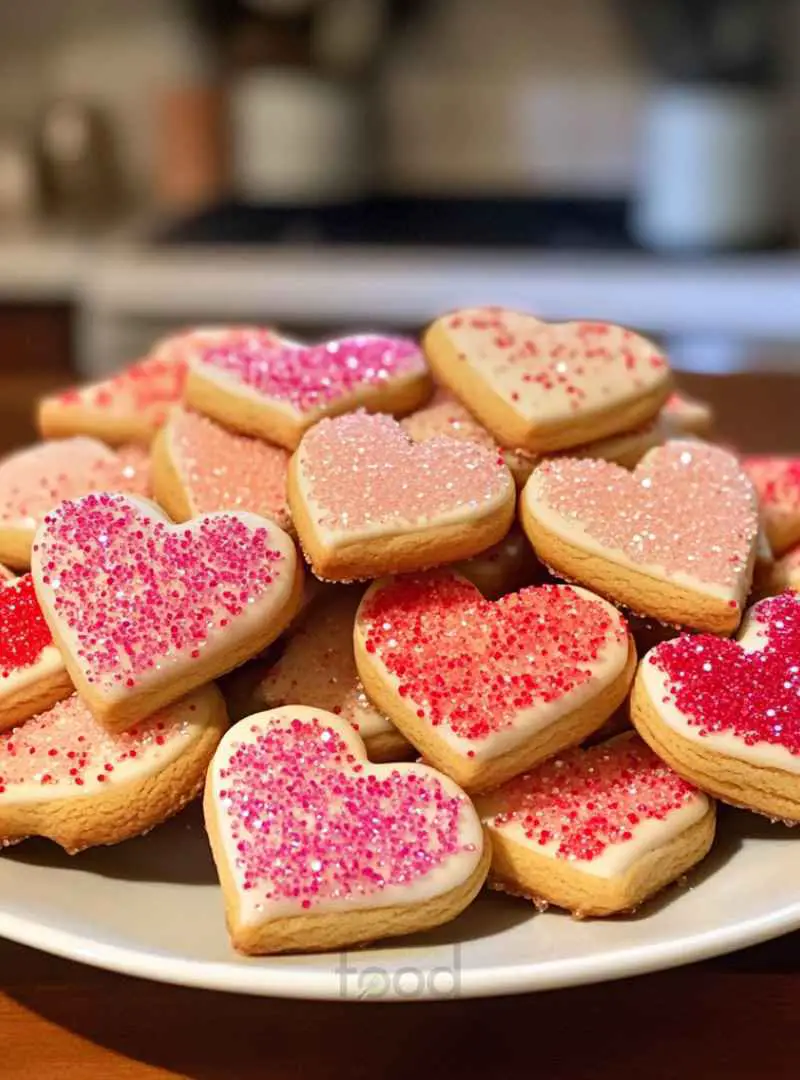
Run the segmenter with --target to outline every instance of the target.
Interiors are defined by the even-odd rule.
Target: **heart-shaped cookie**
[[[207,830],[224,893],[228,926],[235,948],[253,954],[334,949],[426,929],[451,920],[474,898],[486,876],[490,854],[472,803],[452,781],[426,766],[408,764],[370,765],[359,736],[345,720],[317,709],[292,706],[254,715],[239,722],[223,738],[209,770],[204,803]]]
[[[491,307],[457,310],[435,321],[424,335],[423,348],[433,371],[502,444],[542,454],[577,446],[637,427],[656,414],[669,395],[671,382],[668,363],[652,342],[628,330],[608,323],[588,322],[547,323],[532,316],[506,309]]]
[[[649,452],[632,473],[603,461],[565,458],[545,462],[534,471],[522,495],[520,509],[523,526],[540,559],[557,572],[641,613],[675,624],[724,633],[737,628],[751,583],[759,526],[756,494],[735,456],[717,447],[692,441],[674,441]]]
[[[489,603],[476,587],[451,571],[374,583],[364,597],[357,617],[354,640],[357,666],[368,695],[432,764],[470,791],[485,791],[565,748],[577,744],[602,725],[626,697],[636,664],[636,653],[623,618],[611,605],[586,591],[568,586],[531,587]]]
[[[290,527],[286,488],[289,454],[284,448],[229,431],[208,418],[177,406],[153,444],[153,486],[156,499],[175,521],[183,521],[201,514],[227,510],[245,510],[273,520],[283,529]]]
[[[112,734],[96,721],[86,704],[75,694],[0,737],[0,845],[12,844],[31,836],[45,836],[72,853],[100,844],[114,844],[146,832],[175,813],[200,792],[213,753],[227,726],[226,706],[213,683],[148,718],[127,732]]]
[[[34,591],[31,574],[0,582],[0,730],[4,730],[51,706],[72,692],[72,684],[59,651],[54,645],[50,630],[44,619]]]
[[[334,580],[372,579],[383,574],[420,569],[472,556],[498,542],[507,532],[514,517],[515,485],[508,470],[496,454],[472,443],[440,438],[415,445],[390,416],[359,412],[319,422],[303,439],[290,464],[288,492],[293,521],[308,560],[319,578]]]
[[[323,416],[335,416],[363,406],[373,412],[406,413],[420,405],[430,395],[431,383],[427,366],[418,345],[410,339],[377,335],[357,335],[311,346],[254,335],[231,345],[204,348],[192,361],[185,398],[193,408],[237,431],[256,436],[295,450],[304,432]]]
[[[154,504],[132,496],[99,494],[67,502],[48,515],[36,535],[32,569],[37,595],[76,688],[100,721],[113,730],[121,730],[261,651],[284,629],[298,607],[303,579],[291,539],[270,521],[247,513],[216,513],[174,526]]]
[[[800,542],[800,457],[751,456],[743,458],[742,465],[756,488],[761,504],[762,517],[768,541],[775,556],[780,556]]]
[[[27,568],[30,563],[31,548],[36,529],[49,511],[66,499],[75,498],[93,491],[111,490],[147,495],[149,487],[149,460],[147,454],[139,447],[125,447],[116,452],[92,438],[76,437],[39,444],[11,455],[0,462],[0,559],[17,568]]]
[[[170,407],[181,400],[188,371],[189,359],[199,347],[252,332],[252,328],[207,327],[188,330],[171,336],[155,344],[147,356],[127,366],[117,374],[105,380],[72,388],[41,400],[38,409],[38,427],[43,437],[52,438],[83,434],[97,437],[109,445],[120,445],[132,442],[148,445],[166,418]]]
[[[633,732],[587,749],[577,748],[529,773],[517,777],[478,801],[478,811],[492,838],[491,886],[530,898],[539,905],[553,903],[579,916],[603,916],[634,909],[700,861],[712,846],[715,830],[714,803],[662,762]]]
[[[738,641],[724,640],[708,635],[684,635],[656,647],[645,657],[638,672],[632,702],[632,719],[639,732],[660,756],[685,777],[724,800],[778,818],[800,822],[800,595],[790,592],[755,604],[748,614]]]
[[[362,588],[336,588],[321,596],[309,606],[298,626],[293,626],[283,651],[277,659],[266,663],[254,685],[249,712],[296,704],[324,710],[347,720],[363,740],[370,760],[378,762],[395,761],[413,755],[413,749],[391,722],[368,698],[358,676],[353,651],[353,632],[356,614],[363,592]]]

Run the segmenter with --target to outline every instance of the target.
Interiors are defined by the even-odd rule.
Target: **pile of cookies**
[[[452,312],[433,322],[421,340],[366,334],[306,346],[254,325],[200,329],[174,336],[116,377],[41,401],[41,443],[0,462],[0,560],[11,567],[0,587],[0,843],[44,835],[72,852],[146,833],[204,790],[205,819],[234,947],[251,954],[339,948],[425,929],[455,918],[485,885],[584,916],[630,911],[698,863],[713,846],[716,799],[788,822],[800,820],[800,596],[800,460],[740,457],[706,440],[713,420],[708,407],[675,392],[667,359],[651,342],[629,330],[596,321],[549,324],[523,313],[491,307]]]

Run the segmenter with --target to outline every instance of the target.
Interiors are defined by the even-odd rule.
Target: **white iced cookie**
[[[541,453],[551,453],[633,429],[655,416],[670,393],[671,381],[668,363],[652,342],[622,327],[598,322],[547,323],[527,314],[500,308],[489,307],[458,310],[436,320],[424,335],[423,348],[434,373],[493,434],[500,445]]]
[[[604,916],[633,910],[699,862],[711,847],[715,831],[715,813],[712,801],[666,766],[633,732],[587,749],[576,749],[510,781],[477,802],[479,813],[492,838],[491,886],[571,911],[576,916]]]
[[[200,791],[210,759],[228,724],[223,699],[212,683],[122,733],[112,735],[95,720],[85,703],[75,694],[18,727],[0,735],[0,844],[12,844],[31,836],[48,837],[71,854],[96,845],[115,844],[148,831],[178,811]]]
[[[451,920],[471,902],[486,878],[490,852],[472,803],[452,781],[422,764],[369,764],[361,739],[345,719],[304,706],[291,706],[249,716],[230,729],[217,750],[208,775],[204,805],[207,830],[223,890],[228,928],[235,948],[249,954],[330,950],[423,930]]]

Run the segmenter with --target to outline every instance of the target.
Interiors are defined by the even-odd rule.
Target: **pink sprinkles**
[[[361,335],[310,346],[277,344],[273,335],[252,334],[235,344],[213,346],[201,351],[200,362],[227,374],[259,394],[285,402],[302,412],[318,409],[366,386],[380,386],[392,378],[424,373],[426,366],[420,350],[415,342],[407,338]]]
[[[668,767],[636,735],[584,750],[579,748],[543,765],[530,773],[511,780],[492,795],[502,807],[493,820],[493,825],[500,829],[510,824],[520,824],[529,840],[542,847],[555,845],[555,857],[572,861],[593,861],[609,847],[631,840],[636,826],[645,821],[663,821],[697,796],[697,790]]]
[[[372,896],[391,886],[409,886],[457,854],[475,849],[459,839],[463,812],[470,806],[466,797],[450,795],[436,777],[383,766],[377,776],[366,763],[354,756],[338,732],[316,718],[309,721],[295,718],[287,726],[274,724],[264,730],[252,726],[255,741],[235,744],[225,768],[219,770],[220,799],[237,853],[236,864],[244,890],[256,890],[263,901],[290,900],[306,910],[319,901]]]
[[[142,675],[174,662],[200,658],[209,639],[247,611],[249,605],[260,599],[283,572],[284,555],[272,548],[270,532],[266,527],[251,527],[233,515],[222,514],[202,520],[193,527],[167,525],[120,495],[100,494],[63,504],[45,519],[47,527],[38,544],[43,583],[52,590],[55,612],[78,641],[77,655],[89,681],[108,687],[134,686]]]

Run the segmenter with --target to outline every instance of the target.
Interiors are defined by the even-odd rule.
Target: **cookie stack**
[[[716,798],[786,821],[800,820],[800,599],[790,591],[749,604],[756,572],[762,594],[798,585],[800,504],[797,462],[744,459],[707,441],[711,410],[675,392],[666,356],[639,334],[602,322],[551,323],[492,306],[451,312],[433,323],[422,340],[366,334],[306,346],[259,327],[208,328],[180,334],[112,380],[45,400],[38,415],[45,442],[0,463],[0,559],[26,574],[0,585],[5,641],[0,692],[0,836],[5,843],[43,834],[71,851],[126,839],[153,827],[205,788],[205,815],[233,944],[248,954],[337,948],[426,929],[456,917],[485,884],[584,916],[631,910],[702,860],[713,843]]]

